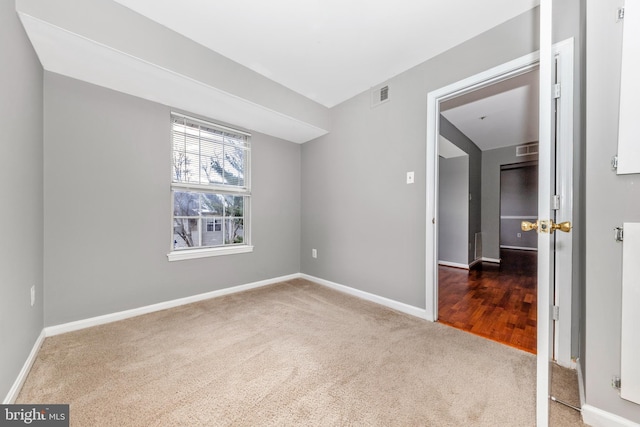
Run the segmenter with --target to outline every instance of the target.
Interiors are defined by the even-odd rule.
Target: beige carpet
[[[16,403],[70,403],[71,426],[274,426],[296,425],[467,426],[535,426],[535,356],[440,324],[429,323],[303,280],[292,281],[218,298],[46,339]],[[565,417],[552,419],[552,425],[579,425],[579,416],[568,408]]]

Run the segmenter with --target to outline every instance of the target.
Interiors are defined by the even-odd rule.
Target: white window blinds
[[[172,181],[174,187],[202,189],[215,189],[219,191],[242,192],[249,192],[249,170],[250,134],[237,130],[220,126],[176,113],[171,113],[173,157]]]

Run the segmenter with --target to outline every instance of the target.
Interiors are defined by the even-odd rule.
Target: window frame
[[[251,241],[251,133],[218,124],[211,120],[198,118],[174,111],[170,112],[170,129],[169,136],[171,149],[170,164],[171,168],[170,177],[170,195],[171,199],[170,222],[170,250],[167,256],[169,261],[174,261],[252,252],[253,248]],[[242,148],[244,151],[243,186],[213,183],[207,184],[180,182],[175,180],[173,127],[175,118],[185,119],[189,123],[201,125],[214,130],[245,136],[246,138],[245,144]],[[223,244],[216,246],[201,246],[176,249],[174,244],[175,238],[175,214],[174,205],[176,192],[190,192],[200,194],[230,195],[243,198],[242,215],[243,243],[237,243],[225,244],[223,234]],[[200,214],[196,218],[199,224],[198,232],[202,234],[207,228],[208,217]],[[214,222],[214,233],[216,222],[224,223],[228,217],[219,218],[216,216],[211,218]]]

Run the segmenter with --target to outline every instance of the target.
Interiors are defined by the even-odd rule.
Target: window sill
[[[189,250],[173,251],[168,254],[167,255],[169,261],[176,261],[201,258],[218,256],[253,252],[253,246],[247,245],[242,245],[240,246],[234,246],[213,248],[195,249]]]

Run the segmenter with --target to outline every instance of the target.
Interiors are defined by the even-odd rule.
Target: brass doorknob
[[[567,221],[560,223],[555,224],[552,220],[544,221],[539,221],[534,222],[524,221],[521,222],[521,230],[527,232],[527,231],[536,230],[545,233],[552,233],[558,230],[565,232],[570,232],[572,228],[571,222]]]
[[[559,223],[556,224],[552,223],[551,226],[551,232],[556,231],[554,230],[559,230],[567,233],[571,231],[572,227],[572,225],[570,221],[567,221]]]

